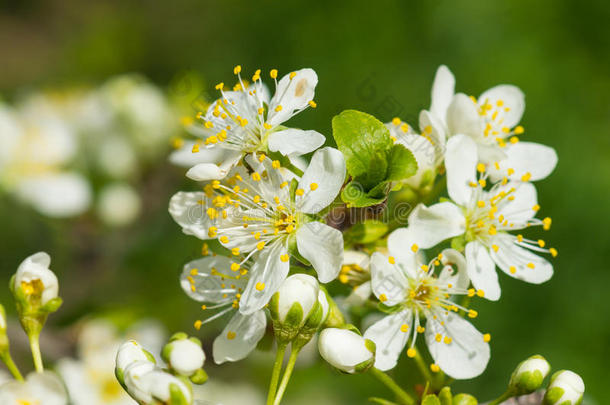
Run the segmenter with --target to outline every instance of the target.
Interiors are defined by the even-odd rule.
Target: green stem
[[[278,382],[280,375],[287,344],[285,343],[278,343],[276,357],[272,372],[267,400],[266,405],[273,405],[273,402],[277,388]]]
[[[32,334],[29,338],[31,350],[36,371],[41,374],[44,370],[42,358],[40,350],[39,339],[39,334]]]
[[[0,357],[16,380],[20,381],[24,381],[24,379],[18,368],[14,362],[10,354],[7,349],[5,353],[1,354]]]
[[[299,353],[301,348],[299,347],[292,347],[290,357],[283,376],[275,399],[273,405],[279,405],[281,401],[285,391],[287,387]]]
[[[431,383],[435,380],[431,373],[426,363],[419,352],[420,351],[417,351],[414,359],[422,375],[426,380],[427,381]]]
[[[489,402],[488,405],[497,405],[509,399],[514,396],[515,396],[515,394],[512,390],[508,389],[506,392],[499,397]]]
[[[394,393],[399,400],[401,404],[406,405],[414,405],[415,403],[414,399],[393,380],[389,375],[382,371],[374,367],[373,367],[368,371],[371,373],[381,382]]]

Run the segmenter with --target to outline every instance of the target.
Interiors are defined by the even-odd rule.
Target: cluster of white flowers
[[[34,92],[18,98],[13,104],[0,102],[0,190],[9,193],[44,215],[52,217],[73,217],[93,208],[100,219],[108,226],[121,226],[130,223],[138,216],[141,208],[141,199],[135,187],[136,181],[140,179],[144,168],[170,146],[170,138],[179,130],[178,109],[160,89],[141,77],[134,75],[112,77],[98,87]]]
[[[246,358],[266,332],[268,307],[280,353],[286,339],[299,349],[303,333],[297,321],[278,321],[276,297],[299,304],[299,311],[307,313],[313,301],[304,298],[310,284],[293,282],[292,277],[316,271],[319,282],[328,283],[336,279],[354,288],[349,298],[336,301],[326,293],[323,329],[318,343],[322,357],[337,368],[348,373],[367,371],[374,364],[375,373],[394,368],[403,353],[420,365],[425,363],[417,348],[417,336],[423,334],[432,362],[424,373],[441,372],[454,379],[468,379],[482,374],[490,358],[490,333],[481,333],[469,322],[479,314],[468,305],[474,296],[496,301],[502,296],[496,266],[509,276],[531,283],[540,284],[552,278],[553,266],[543,255],[557,256],[557,251],[542,239],[530,240],[518,232],[536,225],[548,231],[552,219],[536,217],[540,207],[533,182],[547,177],[558,163],[554,148],[518,139],[526,132],[519,123],[526,107],[523,92],[512,84],[493,87],[477,98],[454,92],[455,78],[446,66],[439,67],[433,83],[431,108],[419,114],[419,132],[398,117],[384,125],[370,115],[348,110],[333,119],[333,135],[339,148],[323,147],[326,137],[314,131],[289,128],[282,123],[315,103],[313,99],[318,76],[310,69],[297,70],[277,81],[277,70],[269,72],[277,87],[271,97],[257,69],[249,83],[241,77],[241,65],[234,68],[238,83],[228,92],[222,82],[216,87],[222,95],[192,124],[191,132],[199,137],[171,155],[172,162],[188,167],[187,177],[203,183],[199,191],[179,192],[171,198],[169,212],[185,233],[203,240],[215,239],[223,247],[212,252],[204,242],[203,257],[186,264],[181,277],[182,288],[192,298],[203,303],[202,309],[220,311],[194,324],[196,328],[227,313],[234,314],[214,344],[214,359],[218,363]],[[354,226],[326,217],[336,209],[361,208],[389,201],[400,202],[405,196],[414,207],[406,220],[398,217],[393,224],[369,229],[366,220]],[[346,324],[340,308],[358,307],[365,311],[376,298],[379,311],[386,313],[361,334],[355,326]],[[427,207],[422,201],[440,197],[432,193],[444,184],[449,197]],[[278,403],[283,393],[281,386],[276,397],[270,391],[270,403]],[[299,156],[313,152],[308,166]],[[354,237],[355,233],[377,235],[369,239]]]

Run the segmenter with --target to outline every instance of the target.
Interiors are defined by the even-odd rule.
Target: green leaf
[[[385,194],[380,197],[374,197],[369,195],[369,193],[364,190],[358,182],[352,181],[342,190],[341,195],[341,199],[350,206],[357,207],[365,207],[382,203],[385,199]]]
[[[340,151],[344,154],[348,173],[354,178],[359,178],[365,189],[369,189],[385,178],[387,167],[387,157],[392,145],[389,131],[382,122],[368,114],[353,110],[347,110],[334,117],[332,121],[333,135]]]
[[[384,236],[388,230],[388,225],[382,221],[376,220],[367,220],[351,227],[344,233],[344,237],[347,242],[362,244],[365,244],[373,242]]]
[[[394,144],[390,152],[386,180],[397,181],[405,179],[414,175],[417,171],[418,166],[415,158],[411,151],[402,145],[400,144]]]

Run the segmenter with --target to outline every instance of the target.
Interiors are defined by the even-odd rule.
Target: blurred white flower
[[[19,265],[13,281],[13,287],[15,291],[20,290],[28,300],[40,300],[40,305],[44,305],[54,298],[58,297],[58,290],[59,288],[57,276],[49,269],[51,258],[46,252],[39,252],[28,257]]]
[[[107,225],[114,226],[123,226],[132,223],[139,215],[141,208],[141,201],[140,197],[134,188],[128,184],[124,183],[114,183],[106,186],[100,191],[99,198],[97,205],[97,212],[99,216]]]
[[[48,371],[38,373],[30,373],[23,382],[15,380],[11,380],[0,385],[0,404],[25,404],[68,405],[68,397],[63,384],[59,378],[53,373]]]
[[[98,319],[85,322],[78,336],[77,359],[63,358],[57,363],[56,368],[65,383],[74,405],[135,405],[134,401],[121,387],[114,374],[114,370],[117,352],[123,341],[123,338],[114,325],[108,321]],[[165,336],[163,329],[156,321],[142,321],[133,325],[124,335],[129,338],[136,339],[142,342],[155,353],[160,352]],[[125,358],[123,366],[134,359],[133,355]],[[146,355],[141,355],[135,359],[145,359]]]

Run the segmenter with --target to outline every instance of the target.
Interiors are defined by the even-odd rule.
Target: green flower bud
[[[375,364],[375,345],[371,340],[363,338],[362,336],[352,330],[335,328],[328,328],[321,331],[318,341],[318,346],[320,354],[330,365],[346,373],[352,374],[366,371]]]
[[[516,368],[511,377],[509,384],[509,389],[514,390],[516,395],[523,395],[531,393],[539,389],[550,370],[550,365],[541,355],[534,355],[520,363]]]
[[[446,386],[445,385],[440,391],[438,395],[441,405],[453,405],[453,398],[450,387]]]
[[[4,308],[0,303],[0,353],[7,352],[9,348],[9,342],[8,337],[6,332],[7,328],[6,314]]]
[[[543,405],[578,405],[582,403],[583,396],[585,389],[584,381],[582,379],[578,374],[568,370],[562,370],[553,374],[543,400]]]
[[[455,395],[453,398],[453,405],[477,405],[478,403],[477,399],[471,395],[463,393],[462,393]]]
[[[421,403],[423,405],[441,405],[441,403],[439,399],[436,395],[430,394],[424,397]]]
[[[169,343],[165,345],[162,352],[162,356],[165,362],[169,364],[170,368],[178,374],[188,377],[192,376],[203,367],[205,360],[205,354],[201,347],[201,342],[196,338],[189,338],[185,333],[177,333],[171,338]]]

